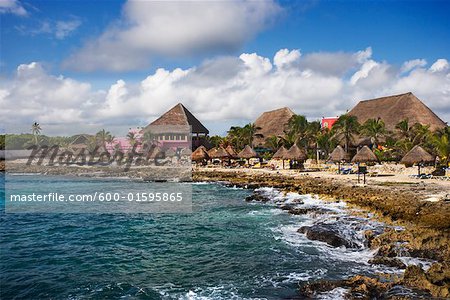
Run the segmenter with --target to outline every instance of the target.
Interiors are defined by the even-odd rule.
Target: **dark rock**
[[[298,231],[300,233],[304,233],[308,239],[312,240],[316,240],[324,242],[334,247],[344,246],[348,248],[360,248],[357,244],[351,241],[349,241],[342,237],[331,227],[324,224],[318,224],[311,226],[305,226],[301,227]]]
[[[253,194],[246,197],[245,200],[245,201],[249,202],[253,201],[262,202],[267,202],[271,200],[270,198],[260,193],[256,192],[253,193]]]
[[[383,265],[396,268],[402,269],[406,269],[407,266],[401,260],[397,258],[387,257],[375,257],[369,261],[370,264]]]

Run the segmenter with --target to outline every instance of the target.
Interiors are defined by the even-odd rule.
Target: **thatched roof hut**
[[[298,161],[305,161],[307,158],[305,151],[301,150],[295,143],[286,153],[285,157],[283,158],[288,159],[290,159]]]
[[[228,145],[225,149],[227,153],[228,153],[230,158],[237,158],[237,154],[233,147],[230,145]]]
[[[423,163],[431,163],[435,161],[435,157],[434,157],[426,151],[420,146],[416,145],[402,158],[401,163],[405,164],[406,165],[411,165]]]
[[[209,157],[214,159],[220,159],[229,158],[229,155],[226,150],[222,147],[217,147],[219,148],[214,148],[209,151],[208,152]]]
[[[282,145],[272,157],[274,159],[284,159],[284,157],[285,157],[288,150],[283,146]]]
[[[258,154],[248,145],[246,145],[244,149],[238,153],[238,157],[241,158],[245,159],[256,158],[258,157]]]
[[[438,116],[413,94],[410,92],[408,93],[361,101],[351,110],[348,113],[349,115],[356,116],[361,124],[367,120],[380,118],[385,124],[388,130],[394,130],[396,125],[400,120],[408,119],[410,124],[421,123],[419,124],[429,125],[432,131],[445,127],[447,125]]]
[[[207,152],[205,147],[203,146],[199,146],[193,153],[192,151],[191,159],[194,161],[200,161],[209,159],[209,156]]]
[[[339,144],[331,153],[329,157],[328,161],[335,162],[339,162],[350,161],[350,157],[349,153],[345,152],[345,151]]]
[[[257,132],[258,135],[254,137],[253,146],[264,146],[266,139],[272,136],[283,136],[289,120],[294,114],[292,110],[286,107],[282,108],[265,112],[260,115],[255,121],[254,123],[257,128],[261,128]]]
[[[354,163],[363,163],[374,162],[378,162],[378,158],[376,156],[370,149],[368,146],[363,146],[352,159],[351,162]]]

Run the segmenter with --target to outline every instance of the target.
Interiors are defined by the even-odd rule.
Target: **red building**
[[[323,117],[321,121],[321,128],[324,129],[324,128],[331,129],[334,123],[337,121],[338,117],[326,117],[328,118]]]

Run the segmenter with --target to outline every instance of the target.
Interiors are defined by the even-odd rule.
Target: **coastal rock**
[[[251,195],[247,196],[245,199],[245,201],[249,202],[254,201],[258,202],[262,202],[264,203],[270,201],[271,199],[267,196],[259,192],[256,192],[256,191]]]
[[[375,257],[370,260],[369,261],[370,264],[381,265],[402,269],[406,269],[407,265],[400,260],[401,259],[390,257]]]
[[[308,239],[312,240],[316,240],[324,242],[334,247],[339,247],[344,246],[347,248],[360,248],[356,243],[347,240],[341,236],[330,226],[323,224],[318,224],[311,226],[302,226],[297,232],[305,234]]]
[[[392,287],[392,283],[387,283],[381,282],[376,279],[365,276],[360,276],[358,275],[346,280],[329,281],[323,280],[311,283],[308,283],[302,286],[299,291],[301,296],[310,298],[314,298],[317,294],[327,292],[339,287],[345,288],[350,290],[345,295],[347,299],[384,299],[383,294],[387,292]]]
[[[430,273],[430,271],[426,273],[423,269],[418,266],[414,265],[409,265],[406,270],[404,274],[403,283],[408,286],[416,287],[422,289],[430,291],[433,296],[438,297],[446,298],[450,297],[450,284],[448,276],[448,270],[447,273],[438,271],[443,269],[439,266],[434,267]]]

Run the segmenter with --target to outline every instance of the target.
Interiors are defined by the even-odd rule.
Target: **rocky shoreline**
[[[300,179],[284,174],[275,173],[269,174],[256,174],[242,170],[196,169],[193,174],[193,181],[223,182],[228,185],[252,189],[264,187],[273,187],[285,192],[295,192],[301,194],[312,194],[331,202],[344,201],[351,207],[362,209],[365,213],[372,212],[375,219],[389,225],[381,233],[370,230],[364,232],[365,245],[377,252],[369,262],[372,266],[379,264],[404,270],[403,276],[392,277],[388,274],[381,274],[377,278],[358,275],[344,280],[308,282],[299,286],[300,297],[314,297],[321,293],[345,288],[345,297],[349,299],[445,299],[450,297],[450,202],[426,202],[412,190],[399,189],[391,186],[360,186],[344,184],[326,179],[305,176]],[[350,248],[358,246],[338,234],[329,226],[320,223],[312,226],[303,226],[298,229],[299,234],[305,234],[308,239],[321,241],[333,247],[343,246]],[[416,265],[406,265],[397,257],[405,255],[414,258],[420,258],[435,261],[428,270]],[[296,215],[322,212],[282,204],[279,208]],[[256,191],[245,200],[266,202],[270,200]],[[394,229],[401,226],[402,230]]]

